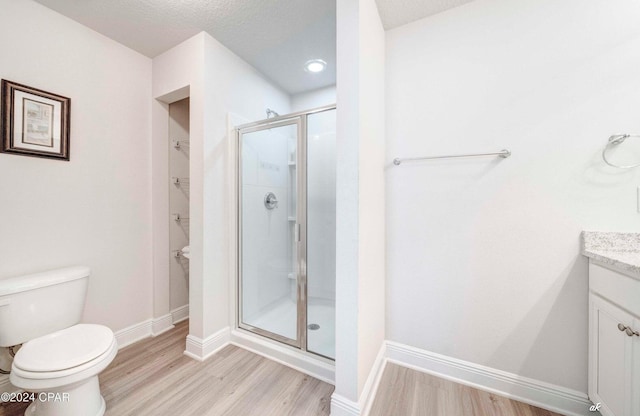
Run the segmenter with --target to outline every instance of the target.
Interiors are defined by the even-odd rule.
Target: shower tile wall
[[[332,110],[309,115],[307,122],[307,224],[308,231],[307,252],[307,293],[308,297],[307,314],[307,324],[318,325],[317,329],[308,331],[307,346],[308,350],[331,358],[335,357],[335,316],[336,220],[336,111]]]
[[[290,282],[288,275],[291,271],[291,249],[289,236],[288,203],[290,196],[287,189],[289,178],[289,164],[288,137],[268,130],[246,136],[243,148],[243,252],[243,306],[245,321],[252,322],[283,299],[290,297]],[[265,206],[264,201],[265,195],[272,191],[278,199],[278,206],[270,211]],[[294,330],[289,336],[295,339],[295,325],[286,325]],[[270,325],[266,324],[266,329],[270,329]],[[292,322],[295,323],[295,314]]]
[[[307,192],[308,246],[307,250],[308,296],[312,298],[318,298],[335,301],[335,255],[336,223],[336,159],[335,110],[308,115],[307,163]]]
[[[189,260],[182,256],[175,257],[174,253],[189,244],[189,151],[189,145],[184,145],[177,149],[173,145],[174,140],[189,140],[189,98],[169,104],[169,176],[180,178],[179,186],[168,179],[169,193],[169,205],[171,214],[178,214],[184,218],[180,221],[175,221],[172,216],[169,220],[169,232],[171,254],[170,269],[170,307],[172,311],[178,308],[188,304]]]

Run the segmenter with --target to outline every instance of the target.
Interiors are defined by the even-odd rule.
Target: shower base
[[[317,330],[307,330],[307,350],[320,355],[331,358],[335,358],[335,301],[321,298],[308,298],[307,325],[315,324],[320,326]],[[251,325],[292,339],[296,338],[296,327],[297,307],[296,303],[288,297],[284,297],[265,308],[246,320]]]

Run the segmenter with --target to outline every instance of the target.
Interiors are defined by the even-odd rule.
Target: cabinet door
[[[590,302],[589,367],[589,396],[592,402],[601,404],[601,413],[605,416],[638,416],[632,412],[632,403],[636,401],[637,392],[632,391],[633,385],[633,367],[640,357],[633,357],[635,349],[637,355],[638,336],[631,337],[619,329],[619,325],[633,327],[635,323],[632,315],[595,295],[590,293]]]

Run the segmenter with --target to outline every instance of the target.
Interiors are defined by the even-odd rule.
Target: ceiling
[[[35,0],[40,3],[94,30],[151,58],[158,55],[201,31],[206,31],[288,93],[294,94],[336,84],[336,0]],[[384,28],[390,29],[466,3],[472,0],[376,0]],[[321,59],[327,62],[327,69],[321,73],[314,74],[304,71],[304,63],[312,59]]]
[[[104,35],[149,57],[154,57],[202,31],[206,31],[288,93],[294,94],[336,84],[336,0],[119,0],[35,0],[40,3]],[[311,59],[321,59],[327,62],[327,69],[321,73],[314,74],[304,71],[304,63]]]
[[[473,1],[471,0],[376,0],[379,12],[384,28],[388,30],[444,11]]]

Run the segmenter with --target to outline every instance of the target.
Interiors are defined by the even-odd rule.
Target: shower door
[[[302,116],[240,128],[238,132],[239,260],[239,327],[305,350],[306,306],[305,233],[305,216],[305,187],[300,185],[304,176],[305,144],[302,139],[305,119]]]
[[[331,360],[335,358],[335,290],[336,164],[335,105],[265,120],[238,127],[237,131],[238,159],[238,237],[238,327],[268,337]]]

